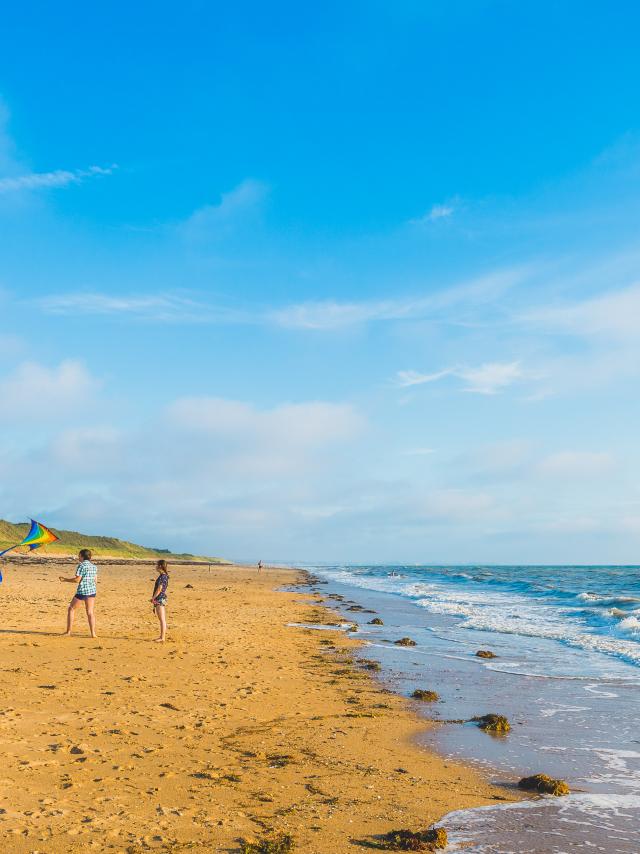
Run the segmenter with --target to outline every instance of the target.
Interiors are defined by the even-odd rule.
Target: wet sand
[[[158,625],[149,603],[154,572],[148,565],[107,566],[101,570],[96,608],[99,639],[90,640],[83,610],[78,610],[73,638],[62,637],[66,606],[75,588],[56,580],[69,566],[9,566],[0,593],[0,750],[0,839],[6,852],[163,851],[239,851],[239,839],[257,839],[272,831],[291,832],[299,850],[313,854],[352,852],[393,828],[424,829],[448,812],[511,797],[508,791],[491,787],[474,770],[442,758],[414,743],[429,724],[419,719],[405,700],[386,692],[352,660],[367,655],[344,632],[312,630],[287,623],[324,623],[333,618],[304,587],[293,593],[276,589],[301,577],[295,571],[234,568],[177,567],[172,570],[168,605],[169,641],[154,645]]]

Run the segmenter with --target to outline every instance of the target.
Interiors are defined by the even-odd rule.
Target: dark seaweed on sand
[[[263,838],[262,840],[252,841],[243,840],[241,844],[241,854],[287,854],[295,850],[295,843],[294,839],[289,833],[276,834],[278,835]]]

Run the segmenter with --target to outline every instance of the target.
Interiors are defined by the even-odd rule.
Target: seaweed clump
[[[362,659],[358,659],[358,663],[366,669],[373,671],[378,672],[382,669],[380,664],[378,661],[364,658],[360,658]]]
[[[416,642],[408,637],[404,637],[400,639],[395,641],[394,640],[395,645],[403,646],[408,647],[412,646],[416,646]]]
[[[252,842],[245,840],[242,841],[241,850],[241,854],[287,854],[295,850],[295,842],[293,837],[289,834],[283,833]]]
[[[474,717],[471,720],[477,723],[479,728],[487,732],[498,733],[506,733],[510,731],[511,727],[506,717],[496,714],[487,714],[482,716]]]
[[[557,796],[563,796],[569,794],[570,790],[567,784],[564,780],[552,778],[545,774],[537,774],[523,778],[519,781],[518,786],[521,790],[536,791],[542,794],[549,794]]]
[[[496,654],[489,650],[479,650],[474,654],[478,657],[486,659],[491,659],[497,657]]]
[[[384,625],[383,619],[376,617],[372,619],[369,622],[370,625]]]
[[[391,831],[382,837],[382,844],[385,849],[390,850],[413,851],[420,851],[427,852],[445,848],[447,844],[447,833],[445,829],[441,827],[436,827],[420,832],[415,832],[404,829]]]
[[[426,702],[434,702],[440,699],[439,694],[434,691],[423,689],[417,689],[413,691],[412,696],[413,700],[414,699]]]

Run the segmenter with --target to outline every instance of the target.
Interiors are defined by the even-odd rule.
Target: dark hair
[[[81,549],[79,552],[79,557],[83,560],[91,560],[92,556],[92,554],[91,550],[84,548],[86,549]]]
[[[167,561],[164,559],[159,559],[157,562],[157,569],[166,574],[168,574],[168,568]]]

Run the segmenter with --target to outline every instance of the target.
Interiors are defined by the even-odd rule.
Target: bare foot
[[[67,632],[62,633],[62,636],[70,637],[71,636],[71,632],[67,631]]]
[[[92,633],[91,638],[96,639],[98,637],[97,634],[93,634]]]
[[[160,638],[153,639],[155,643],[164,643],[165,641],[165,639],[160,637]]]

